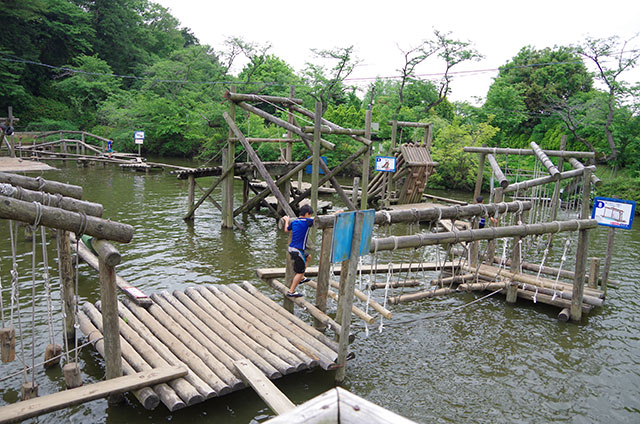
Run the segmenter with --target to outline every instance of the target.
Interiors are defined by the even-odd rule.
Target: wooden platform
[[[177,291],[172,294],[166,291],[152,295],[154,303],[146,309],[126,300],[119,306],[123,369],[125,373],[170,365],[182,365],[189,369],[186,376],[152,388],[160,399],[171,411],[246,387],[233,362],[243,359],[249,360],[270,379],[320,366],[326,370],[334,369],[337,356],[338,344],[293,315],[248,283],[240,285],[211,285],[188,288],[183,292]],[[102,320],[98,304],[85,303],[80,317],[81,331],[92,340],[101,336]]]
[[[44,163],[36,161],[18,158],[4,157],[0,157],[0,172],[33,172],[46,171],[57,170],[57,168],[52,167]]]

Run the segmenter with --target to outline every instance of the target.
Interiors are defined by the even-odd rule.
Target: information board
[[[375,171],[390,172],[395,172],[396,168],[396,157],[380,156],[376,156],[375,167]]]
[[[617,199],[601,197],[595,197],[594,202],[591,219],[596,219],[599,225],[623,229],[631,229],[635,210],[635,201]]]

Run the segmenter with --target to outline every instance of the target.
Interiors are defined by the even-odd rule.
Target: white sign
[[[144,139],[145,137],[145,132],[143,131],[134,131],[134,139]]]
[[[394,157],[380,156],[376,156],[375,167],[375,171],[390,172],[395,172],[396,168],[396,158]]]
[[[592,212],[592,219],[596,219],[599,225],[625,229],[631,229],[635,210],[635,201],[599,197],[595,197],[594,202],[594,206]]]
[[[135,144],[143,145],[142,144],[144,143],[144,139],[138,138],[135,139]]]

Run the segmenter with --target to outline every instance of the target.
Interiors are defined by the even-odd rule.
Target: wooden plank
[[[295,408],[295,406],[269,379],[264,376],[259,369],[249,361],[244,359],[234,362],[235,367],[240,373],[247,384],[251,385],[256,392],[275,413],[279,415]]]
[[[395,274],[401,272],[434,271],[445,267],[449,268],[453,267],[457,268],[458,265],[452,262],[447,262],[443,264],[433,263],[392,263],[392,272]],[[283,278],[285,274],[285,268],[261,268],[256,270],[257,276],[264,280],[279,278]],[[389,270],[389,264],[379,264],[375,267],[372,265],[364,264],[357,269],[364,274],[371,273],[387,273]],[[305,275],[308,277],[318,276],[319,266],[311,266],[306,268]],[[333,272],[336,275],[341,275],[341,264],[335,264]]]
[[[4,423],[17,422],[61,409],[77,405],[86,402],[102,398],[109,395],[122,393],[168,381],[186,375],[187,371],[184,367],[173,366],[146,371],[80,387],[20,402],[0,408],[0,422]]]

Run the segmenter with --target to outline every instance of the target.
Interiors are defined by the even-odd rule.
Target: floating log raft
[[[171,410],[201,402],[211,397],[220,396],[245,387],[242,376],[233,364],[239,360],[248,360],[269,378],[274,379],[283,375],[319,366],[326,370],[334,369],[337,356],[337,346],[335,342],[306,324],[260,293],[247,282],[241,286],[236,285],[196,287],[170,294],[166,291],[152,296],[153,302],[146,310],[127,300],[118,305],[124,374],[151,368],[163,367],[169,364],[183,366],[189,371],[184,376],[153,387],[161,401]],[[80,329],[89,337],[99,337],[102,327],[98,305],[83,304],[83,322]]]

